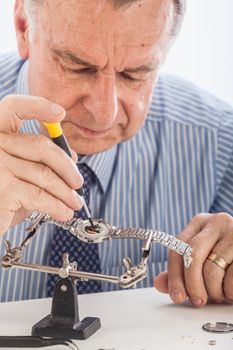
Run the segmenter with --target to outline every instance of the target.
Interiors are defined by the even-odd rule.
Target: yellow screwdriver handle
[[[63,133],[63,131],[60,123],[43,123],[47,129],[51,138],[53,142],[65,151],[68,155],[68,156],[72,157],[72,155],[70,147]]]

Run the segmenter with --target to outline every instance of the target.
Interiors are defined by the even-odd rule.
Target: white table
[[[116,292],[93,294],[79,296],[80,319],[89,316],[100,317],[102,326],[98,331],[87,340],[77,341],[80,350],[96,350],[100,349],[113,350],[171,350],[175,349],[184,350],[233,350],[233,333],[223,334],[213,334],[205,332],[201,329],[202,325],[207,322],[216,321],[233,322],[233,305],[208,305],[201,309],[192,308],[189,304],[181,305],[176,305],[172,304],[168,296],[159,293],[152,288],[146,289],[127,290]],[[51,303],[51,299],[43,299],[39,300],[4,303],[0,303],[0,335],[26,335],[30,334],[32,325],[38,321],[50,312]],[[209,340],[216,340],[216,345],[209,345]],[[56,346],[56,350],[64,350],[67,348]],[[54,349],[54,347],[47,347],[46,349]]]

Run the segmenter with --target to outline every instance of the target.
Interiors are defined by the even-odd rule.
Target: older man
[[[64,132],[72,148],[79,156],[79,167],[85,165],[85,171],[91,172],[87,188],[90,193],[90,207],[94,217],[102,217],[110,223],[122,227],[147,227],[177,234],[194,248],[192,267],[184,271],[182,258],[173,252],[167,260],[167,250],[159,246],[153,246],[148,278],[140,286],[151,286],[156,275],[155,286],[162,292],[169,293],[174,303],[181,303],[188,297],[193,304],[199,307],[205,305],[209,297],[218,302],[233,298],[233,220],[229,214],[233,214],[233,165],[232,158],[233,136],[233,113],[230,107],[192,85],[175,77],[164,75],[159,76],[160,67],[177,32],[183,15],[184,2],[176,0],[46,0],[15,0],[15,22],[19,54],[5,54],[0,59],[0,230],[2,238],[11,240],[16,246],[25,236],[25,219],[32,210],[44,211],[59,220],[68,220],[82,205],[82,200],[74,190],[83,185],[83,180],[73,161],[46,136],[42,123],[61,121]],[[49,296],[47,275],[22,271],[0,271],[1,301]],[[43,231],[36,237],[26,252],[25,260],[47,264],[53,263],[58,253],[57,245],[72,250],[79,249],[77,240],[71,242],[66,232],[58,233],[54,227],[44,225]],[[87,259],[94,266],[97,260],[102,273],[118,274],[122,273],[122,258],[128,254],[136,264],[140,257],[140,243],[126,240],[98,245],[98,252]],[[99,290],[112,290],[111,285],[103,283]],[[3,243],[0,252],[4,255]]]

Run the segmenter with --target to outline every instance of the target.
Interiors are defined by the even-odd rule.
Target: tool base
[[[73,339],[87,339],[101,327],[100,319],[96,317],[87,317],[82,320],[79,319],[78,297],[77,292],[76,285],[73,279],[66,278],[64,279],[59,279],[55,287],[52,303],[51,313],[35,324],[32,328],[32,335],[35,335],[45,337],[63,337]]]
[[[47,315],[47,316],[37,323],[32,327],[32,335],[36,336],[34,335],[45,337],[66,337],[71,339],[75,339],[84,340],[91,336],[94,333],[101,327],[100,319],[95,317],[86,317],[71,328],[59,327],[53,324],[52,320],[51,315]]]

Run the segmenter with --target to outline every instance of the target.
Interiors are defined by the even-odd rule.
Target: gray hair
[[[171,37],[176,37],[180,29],[186,10],[186,0],[173,0],[175,9],[174,19],[173,24],[171,30]],[[26,12],[29,16],[30,18],[30,14],[36,10],[38,6],[39,6],[46,2],[46,0],[24,0]],[[127,7],[136,2],[143,1],[141,0],[106,0],[109,2],[116,8]]]
[[[176,37],[180,29],[183,19],[184,15],[186,11],[186,0],[173,0],[175,11],[173,25],[171,29],[171,35],[172,37]],[[115,8],[126,7],[127,7],[136,2],[142,1],[140,0],[107,0],[112,3],[112,4]]]

